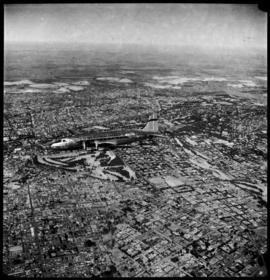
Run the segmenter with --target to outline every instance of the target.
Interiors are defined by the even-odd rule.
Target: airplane
[[[133,142],[140,141],[148,138],[159,137],[165,137],[159,133],[158,125],[158,121],[157,114],[153,113],[150,117],[146,125],[143,129],[133,129],[115,130],[98,132],[86,135],[76,136],[67,138],[63,138],[59,141],[50,145],[51,149],[56,150],[82,149],[86,150],[88,146],[89,147],[95,147],[96,150],[99,147],[115,147],[120,145],[129,144]]]

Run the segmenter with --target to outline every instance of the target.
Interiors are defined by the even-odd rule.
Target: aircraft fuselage
[[[63,150],[72,149],[85,149],[88,147],[94,147],[96,148],[104,146],[116,146],[120,145],[129,144],[136,141],[140,141],[147,138],[151,138],[155,136],[159,136],[159,133],[153,132],[148,132],[141,130],[128,130],[130,131],[124,130],[126,131],[109,131],[101,132],[94,134],[67,138],[61,139],[62,140],[51,145],[51,149],[59,149]]]

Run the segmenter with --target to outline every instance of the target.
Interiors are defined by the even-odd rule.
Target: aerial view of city
[[[4,5],[3,165],[2,238],[2,270],[5,275],[21,277],[263,277],[267,276],[267,103],[267,14],[253,4],[8,4]]]

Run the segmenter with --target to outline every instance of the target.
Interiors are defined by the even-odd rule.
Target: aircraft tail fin
[[[152,116],[150,116],[148,121],[146,125],[142,130],[144,131],[151,132],[156,132],[160,131],[158,129],[158,118],[156,113],[153,113]]]

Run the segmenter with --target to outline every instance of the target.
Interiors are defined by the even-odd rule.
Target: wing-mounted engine
[[[109,140],[96,140],[94,141],[95,145],[95,147],[97,150],[100,145],[100,147],[109,146],[117,146],[117,141],[113,139]]]

